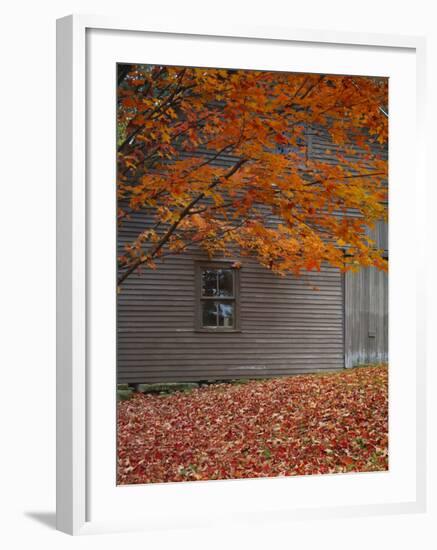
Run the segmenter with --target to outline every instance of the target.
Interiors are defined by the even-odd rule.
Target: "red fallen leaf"
[[[136,107],[136,102],[134,98],[132,97],[127,97],[122,100],[124,107],[128,108],[132,108]]]
[[[386,366],[381,365],[325,375],[304,375],[249,382],[243,385],[218,384],[193,390],[189,393],[176,392],[166,396],[135,394],[133,398],[118,405],[118,441],[117,480],[119,484],[125,484],[196,480],[304,475],[358,471],[386,470],[388,466],[388,374]]]

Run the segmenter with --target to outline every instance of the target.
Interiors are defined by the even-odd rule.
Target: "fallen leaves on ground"
[[[118,484],[127,484],[282,476],[350,472],[379,471],[388,469],[388,369],[386,365],[378,365],[325,374],[302,375],[258,381],[237,385],[223,383],[198,388],[186,393],[181,392],[165,395],[144,395],[136,392],[133,398],[118,405]]]

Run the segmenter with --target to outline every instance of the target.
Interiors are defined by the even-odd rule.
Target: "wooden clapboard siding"
[[[363,151],[358,145],[351,143],[347,144],[348,147],[340,146],[332,142],[327,131],[322,127],[318,126],[314,126],[308,129],[307,133],[308,149],[308,157],[312,160],[316,160],[330,164],[339,164],[339,155],[341,155],[348,161],[354,162],[360,160],[366,166],[371,167],[364,161],[368,151]],[[374,141],[369,143],[372,154],[377,155],[384,159],[388,159],[388,149],[386,144],[380,144]]]
[[[373,268],[364,268],[355,273],[347,273],[344,280],[345,304],[345,366],[350,367],[361,364],[383,361],[388,361],[388,275]],[[342,149],[331,141],[323,129],[319,128],[311,132],[309,138],[310,155],[312,159],[334,164],[338,163],[338,155],[345,153]],[[368,234],[375,242],[376,247],[384,250],[388,258],[388,227],[386,222],[381,221],[372,229],[368,229]],[[373,153],[379,155],[383,158],[387,158],[388,154],[387,147],[374,143],[371,148]],[[360,155],[359,147],[353,147],[355,154],[344,154],[347,160],[356,160]]]
[[[280,278],[251,260],[244,259],[240,274],[240,318],[241,332],[231,333],[195,332],[195,261],[204,257],[199,254],[184,255],[170,258],[156,270],[145,270],[139,275],[134,274],[125,281],[118,299],[117,331],[118,335],[118,380],[122,383],[181,381],[286,375],[324,369],[338,369],[343,367],[343,302],[341,273],[326,266],[321,271],[301,278]]]
[[[387,356],[387,276],[372,270],[362,270],[356,275],[342,275],[338,270],[325,266],[318,272],[311,272],[299,278],[276,276],[251,259],[241,259],[243,265],[240,274],[240,332],[195,332],[195,260],[206,260],[199,250],[191,246],[183,255],[168,257],[156,270],[144,269],[125,280],[117,300],[117,355],[118,383],[133,383],[277,376],[343,368],[372,360],[384,360]],[[337,162],[338,149],[319,128],[309,132],[302,148],[302,156],[326,162]],[[117,243],[120,251],[125,243],[133,240],[147,225],[147,217],[135,214],[124,223],[118,233]],[[386,224],[380,223],[371,233],[379,248],[388,249]],[[222,155],[210,164],[230,168],[238,159],[230,155]],[[214,156],[214,152],[201,149],[193,154],[201,159]],[[268,223],[275,223],[272,217]]]

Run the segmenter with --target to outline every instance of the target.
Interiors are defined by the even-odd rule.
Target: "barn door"
[[[344,326],[345,340],[345,366],[350,367],[362,364],[375,363],[388,360],[388,274],[373,268],[362,268],[358,273],[346,273],[344,282],[345,290],[344,294],[345,304]]]

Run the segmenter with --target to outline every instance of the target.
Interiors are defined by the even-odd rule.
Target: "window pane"
[[[218,306],[218,316],[219,326],[222,327],[233,328],[234,324],[234,302],[217,302]]]
[[[217,327],[217,302],[210,300],[203,300],[202,303],[202,327]]]
[[[206,269],[202,271],[202,296],[217,296],[217,270],[211,269]]]
[[[220,269],[217,271],[218,275],[218,296],[233,296],[233,277],[234,277],[232,269]]]

